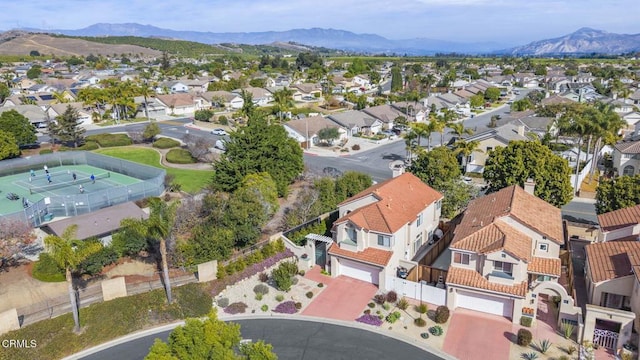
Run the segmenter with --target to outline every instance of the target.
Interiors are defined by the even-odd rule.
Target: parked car
[[[302,100],[308,101],[312,101],[317,99],[316,98],[312,96],[304,96],[303,95]]]
[[[216,128],[211,131],[211,134],[219,136],[227,136],[228,134],[224,129],[220,128]]]
[[[388,137],[388,138],[392,139],[396,138],[396,133],[394,131],[390,130],[385,130],[380,133],[381,134],[382,134]]]

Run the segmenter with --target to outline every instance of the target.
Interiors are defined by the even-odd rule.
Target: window
[[[550,281],[551,279],[551,277],[546,275],[538,275],[537,277],[537,281],[541,282],[546,281]]]
[[[511,275],[513,270],[513,264],[505,262],[499,261],[494,261],[494,270],[505,273]]]
[[[548,244],[546,243],[540,243],[539,245],[539,249],[540,251],[544,251],[544,252],[548,251]]]
[[[390,247],[391,247],[391,238],[390,236],[382,235],[378,235],[377,243],[379,246]]]
[[[357,233],[355,229],[351,227],[346,228],[348,240],[354,243],[357,243]]]
[[[624,167],[623,171],[623,175],[628,176],[633,176],[634,174],[634,167],[630,165],[628,165]]]
[[[456,252],[455,254],[454,252],[454,263],[460,264],[469,265],[470,261],[470,255],[468,254]]]
[[[413,246],[413,253],[416,254],[421,246],[422,244],[423,238],[423,234],[421,233],[417,235]]]
[[[423,214],[419,214],[417,218],[417,225],[418,227],[422,225],[423,221]]]

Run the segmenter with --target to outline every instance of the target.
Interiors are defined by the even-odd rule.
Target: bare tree
[[[132,139],[133,143],[137,143],[135,144],[141,143],[144,141],[143,130],[138,128],[132,128],[127,131],[129,137]]]
[[[30,225],[24,221],[12,220],[0,220],[0,270],[9,263],[11,259],[16,260],[20,258],[23,251],[34,242],[36,238]]]
[[[194,158],[201,162],[205,162],[209,161],[208,157],[210,153],[209,149],[214,146],[213,140],[202,137],[196,137],[190,134],[186,134],[183,138],[183,142],[184,142],[188,150]]]

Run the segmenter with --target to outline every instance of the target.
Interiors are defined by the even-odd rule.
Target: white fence
[[[394,290],[398,295],[422,301],[435,305],[446,305],[446,289],[436,287],[425,284],[418,283],[391,276],[387,276],[385,285],[388,290]]]

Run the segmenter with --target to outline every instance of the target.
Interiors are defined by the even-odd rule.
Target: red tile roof
[[[383,233],[392,234],[408,223],[415,221],[419,213],[435,202],[443,198],[442,194],[433,189],[411,173],[406,173],[370,187],[339,204],[341,206],[368,196],[373,196],[377,201],[368,205],[363,206],[338,219],[334,224],[338,224],[348,220],[361,228]]]
[[[585,247],[590,279],[595,283],[631,275],[634,268],[640,265],[640,242],[636,241],[611,241],[607,242],[590,244]],[[636,277],[640,276],[637,272]]]
[[[556,258],[549,258],[533,257],[532,261],[528,264],[527,269],[528,272],[533,273],[546,275],[559,276],[561,275],[561,263],[560,259]]]
[[[474,200],[470,203],[462,215],[462,219],[455,229],[451,247],[457,248],[457,242],[462,241],[482,229],[495,223],[500,218],[508,216],[559,244],[564,244],[563,228],[560,209],[553,206],[537,197],[526,192],[520,187],[515,184],[499,191]],[[467,250],[479,251],[481,244],[474,250],[467,245]]]
[[[610,231],[626,227],[631,226],[637,225],[640,221],[640,205],[636,205],[631,207],[620,209],[602,214],[598,215],[598,221],[602,230],[605,231]]]
[[[348,250],[340,248],[337,244],[332,244],[328,251],[328,254],[350,259],[362,262],[368,263],[380,266],[386,266],[391,258],[393,254],[393,252],[370,247],[367,248],[362,251],[355,252]]]
[[[532,242],[531,238],[507,225],[501,221],[496,221],[464,238],[460,239],[455,244],[451,244],[451,248],[465,250],[473,251],[477,253],[486,254],[502,250],[516,258],[527,262],[531,260],[532,247],[531,246]]]
[[[456,267],[451,266],[448,271],[446,280],[447,284],[451,284],[488,290],[490,291],[513,295],[520,297],[525,297],[527,289],[527,281],[513,285],[509,285],[493,283],[488,280],[475,270]]]

